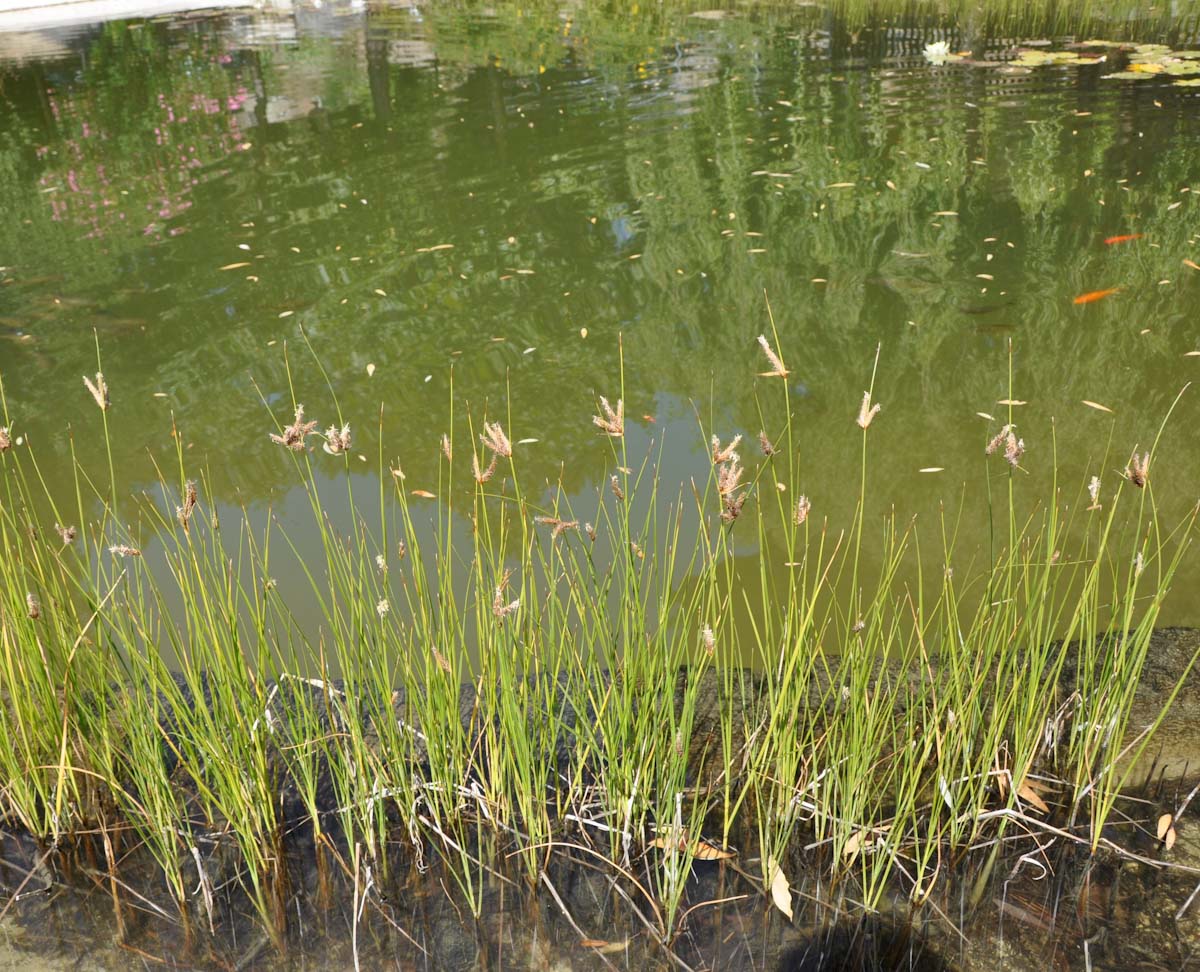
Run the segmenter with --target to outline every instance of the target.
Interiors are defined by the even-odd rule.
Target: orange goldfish
[[[1078,296],[1074,299],[1073,303],[1077,305],[1086,304],[1105,298],[1118,292],[1121,288],[1114,287],[1105,289],[1088,292]]]

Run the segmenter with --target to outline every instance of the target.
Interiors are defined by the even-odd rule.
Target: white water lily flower
[[[937,41],[925,45],[923,53],[926,59],[933,64],[939,64],[954,58],[947,41]]]

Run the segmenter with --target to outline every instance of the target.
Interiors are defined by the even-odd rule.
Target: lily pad
[[[1166,65],[1164,73],[1173,76],[1180,76],[1200,74],[1200,63],[1190,62],[1180,62]]]
[[[1172,57],[1189,60],[1200,60],[1200,50],[1184,50],[1174,52]]]
[[[1077,46],[1084,47],[1120,48],[1126,46],[1123,42],[1109,40],[1093,39],[1083,41],[1079,42]]]
[[[1195,87],[1200,87],[1200,78],[1189,78],[1173,81],[1174,86]]]
[[[1154,75],[1145,72],[1127,71],[1122,71],[1103,75],[1102,78],[1107,79],[1134,80],[1145,80],[1150,78]]]

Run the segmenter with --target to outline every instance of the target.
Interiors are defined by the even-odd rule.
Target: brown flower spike
[[[881,410],[881,405],[877,403],[872,405],[870,392],[865,390],[856,422],[862,429],[866,430],[871,424],[874,418]]]
[[[593,416],[593,423],[606,434],[613,437],[622,437],[624,433],[624,423],[623,400],[618,400],[615,411],[605,397],[601,396],[599,400],[604,415]]]
[[[196,485],[194,481],[188,480],[185,485],[183,505],[176,508],[177,520],[184,529],[186,533],[190,533],[190,519],[198,501],[198,494]]]
[[[299,403],[296,407],[294,420],[292,424],[284,428],[282,436],[274,433],[270,433],[271,440],[292,450],[298,452],[304,451],[306,437],[315,434],[318,425],[316,421],[304,422],[304,407]]]
[[[1139,488],[1144,488],[1147,482],[1150,459],[1149,451],[1139,458],[1136,448],[1124,472],[1125,477],[1135,486]]]
[[[506,570],[495,590],[492,606],[493,614],[500,623],[518,610],[520,605],[519,597],[506,604],[504,593],[510,579],[510,572]]]
[[[488,423],[484,422],[484,434],[479,437],[484,445],[499,457],[508,458],[512,456],[512,446],[502,427],[499,423]]]
[[[1023,439],[1018,439],[1011,430],[1007,435],[1005,441],[1005,449],[1004,458],[1013,468],[1017,468],[1021,458],[1025,450],[1025,444]]]
[[[716,465],[733,461],[736,462],[738,458],[736,450],[742,438],[741,434],[737,434],[726,446],[722,446],[718,437],[714,435],[712,438],[712,462]]]
[[[771,347],[764,335],[759,335],[757,340],[764,353],[767,358],[772,370],[766,372],[760,373],[760,376],[767,377],[779,377],[786,378],[789,373],[781,359]]]
[[[99,408],[103,411],[110,407],[110,401],[108,388],[102,372],[97,371],[94,382],[86,376],[83,376],[83,381]]]
[[[477,454],[473,454],[472,461],[474,477],[479,484],[483,484],[490,480],[496,469],[498,458],[494,452],[490,462],[486,468],[481,468]]]
[[[1006,438],[1012,431],[1014,426],[1006,424],[1000,430],[989,442],[985,448],[985,455],[993,455],[1003,442],[1004,443]]]
[[[536,516],[535,522],[553,527],[552,528],[552,539],[557,540],[562,533],[570,529],[578,529],[579,525],[578,520],[565,521],[553,516]]]
[[[332,426],[326,431],[325,436],[326,441],[323,445],[323,450],[332,455],[341,455],[348,451],[351,445],[351,432],[349,424],[344,424],[340,429],[336,426]]]

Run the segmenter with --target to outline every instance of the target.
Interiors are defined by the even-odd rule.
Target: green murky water
[[[287,456],[266,439],[291,402],[283,350],[289,349],[296,395],[325,426],[339,412],[300,335],[306,333],[352,427],[363,480],[379,467],[379,405],[384,405],[383,462],[404,467],[406,488],[437,490],[438,439],[454,424],[461,443],[486,411],[505,415],[528,481],[559,481],[580,497],[604,486],[607,450],[590,421],[597,395],[620,396],[619,342],[623,340],[630,450],[639,457],[665,437],[661,474],[669,489],[710,469],[696,414],[726,436],[780,426],[779,389],[754,341],[775,316],[815,515],[847,525],[857,484],[859,436],[853,422],[878,344],[880,417],[872,429],[873,506],[925,518],[934,537],[939,506],[967,504],[959,541],[970,551],[987,542],[986,483],[1007,474],[982,448],[1011,406],[1027,449],[1017,487],[1045,498],[1055,454],[1071,497],[1095,474],[1111,491],[1135,443],[1147,448],[1177,392],[1200,375],[1200,88],[1176,85],[1186,71],[1108,80],[1137,52],[1087,47],[1088,62],[1004,67],[1021,46],[1080,52],[1045,24],[992,22],[986,17],[843,20],[816,6],[651,11],[443,4],[198,15],[0,37],[0,362],[12,430],[34,445],[53,489],[71,497],[70,450],[99,475],[108,467],[97,412],[79,378],[96,370],[96,335],[112,393],[113,465],[131,491],[174,468],[173,421],[211,499],[300,523],[309,515]],[[1152,475],[1168,519],[1196,502],[1200,389],[1185,395],[1163,438]],[[1153,17],[1091,23],[1087,34],[1190,47],[1196,21]],[[1190,557],[1164,621],[1200,623],[1200,566]],[[968,59],[930,64],[922,47],[941,38]],[[340,460],[329,459],[329,509],[338,517]],[[1118,288],[1087,304],[1076,296]]]

